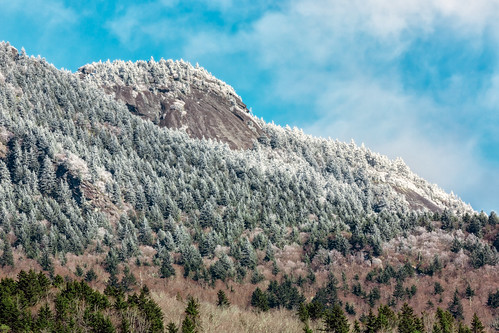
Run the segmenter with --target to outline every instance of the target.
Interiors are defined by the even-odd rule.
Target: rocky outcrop
[[[191,137],[211,139],[226,143],[233,149],[247,149],[252,147],[253,141],[259,137],[262,131],[241,99],[230,86],[214,77],[202,68],[193,66],[183,61],[162,60],[158,62],[152,61],[139,61],[134,63],[119,61],[103,63],[94,63],[81,67],[78,72],[81,78],[88,81],[92,81],[118,100],[123,101],[132,113],[150,120],[159,126],[185,130]]]

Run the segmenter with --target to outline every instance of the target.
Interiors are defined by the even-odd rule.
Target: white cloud
[[[9,13],[21,12],[26,15],[37,21],[42,21],[49,26],[54,26],[72,23],[76,22],[78,19],[78,14],[68,7],[61,1],[53,0],[18,0],[14,1],[10,0],[0,0],[0,6],[4,13]]]

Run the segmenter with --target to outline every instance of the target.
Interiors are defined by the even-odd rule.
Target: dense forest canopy
[[[119,265],[125,263],[125,277],[129,261],[140,256],[144,248],[154,248],[153,262],[162,278],[174,277],[180,265],[184,276],[198,280],[234,280],[242,282],[248,275],[255,284],[264,279],[256,268],[267,263],[280,271],[274,253],[291,245],[303,250],[302,260],[313,274],[330,264],[335,252],[345,257],[359,255],[367,260],[381,256],[384,247],[414,232],[442,230],[454,240],[455,253],[463,250],[473,268],[497,264],[499,242],[495,228],[499,221],[495,214],[479,214],[453,194],[448,194],[414,174],[400,159],[393,161],[362,146],[309,136],[298,130],[266,123],[251,116],[262,132],[247,150],[236,150],[216,140],[192,138],[183,130],[165,128],[133,115],[124,103],[103,92],[100,80],[118,77],[132,85],[147,85],[146,79],[152,77],[163,83],[186,78],[185,89],[189,88],[192,72],[196,72],[198,81],[208,76],[212,89],[219,86],[223,94],[237,97],[231,88],[217,81],[206,72],[182,62],[164,61],[115,62],[95,65],[100,71],[93,78],[55,69],[43,59],[30,57],[5,43],[0,43],[0,243],[2,251],[2,266],[13,265],[12,248],[27,258],[36,260],[43,269],[53,273],[55,260],[64,266],[67,254],[105,253],[103,264],[112,282],[119,273]],[[430,275],[440,270],[438,259],[429,265],[417,267],[418,273]],[[304,301],[297,288],[292,303],[278,303],[279,307],[297,308]],[[382,271],[372,274],[389,283],[396,273]],[[321,304],[333,307],[336,302],[325,297]],[[365,294],[363,298],[374,304],[379,298]],[[270,293],[282,287],[271,284]],[[314,298],[322,298],[320,287]]]

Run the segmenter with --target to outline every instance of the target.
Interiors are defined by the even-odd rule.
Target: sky
[[[168,0],[128,1],[0,0],[0,38],[31,55],[40,55],[57,67],[74,71],[86,63],[110,59],[137,60],[182,59],[201,66],[233,87],[256,116],[275,123],[303,128],[306,133],[360,144],[392,158],[400,157],[420,176],[456,194],[478,211],[499,211],[499,0],[284,0],[280,1],[258,0]]]

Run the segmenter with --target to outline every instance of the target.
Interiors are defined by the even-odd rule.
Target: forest
[[[263,132],[249,150],[235,150],[221,142],[191,138],[184,131],[165,128],[131,114],[125,105],[103,92],[95,80],[86,80],[68,71],[59,70],[40,58],[29,57],[6,43],[0,43],[0,235],[2,312],[0,322],[14,331],[143,331],[184,330],[183,320],[189,318],[191,331],[202,330],[196,326],[196,315],[187,313],[184,319],[165,317],[151,293],[160,290],[172,298],[180,297],[188,303],[214,303],[220,291],[227,294],[227,303],[258,314],[283,310],[302,324],[304,330],[354,331],[445,332],[497,330],[499,218],[495,213],[476,212],[467,204],[414,174],[400,159],[393,161],[362,146],[304,135],[300,129],[276,126],[255,118]],[[141,73],[148,72],[155,77],[172,76],[175,72],[205,73],[183,62],[143,61],[130,65],[120,61],[103,65],[109,76],[118,76],[132,84],[145,84]],[[172,290],[185,286],[192,294],[175,295]]]

